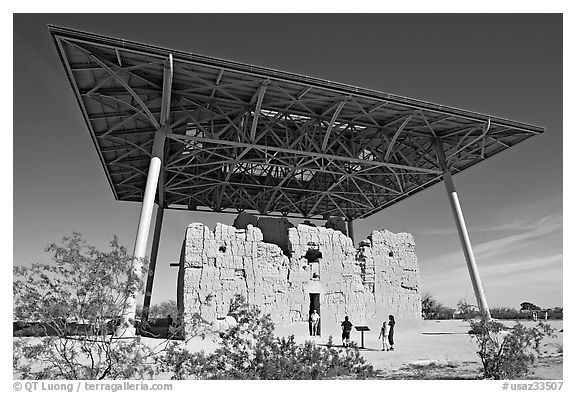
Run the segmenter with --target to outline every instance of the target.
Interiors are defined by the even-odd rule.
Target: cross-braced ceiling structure
[[[350,220],[367,217],[442,180],[443,166],[439,164],[437,146],[443,149],[450,174],[456,174],[545,130],[540,127],[370,90],[269,69],[51,26],[51,33],[115,197],[123,201],[142,201],[156,132],[166,124],[167,133],[156,201],[165,208],[230,212],[250,211],[258,214],[313,218],[343,216]],[[167,78],[166,67],[169,60],[172,74]]]

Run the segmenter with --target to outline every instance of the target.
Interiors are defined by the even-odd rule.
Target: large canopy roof
[[[164,124],[170,125],[156,201],[167,208],[227,212],[247,211],[265,215],[317,218],[333,215],[353,219],[367,217],[442,180],[442,170],[435,151],[436,142],[443,146],[450,173],[456,174],[534,135],[544,132],[544,128],[371,90],[264,68],[58,27],[50,26],[50,30],[116,200],[142,202],[155,133]],[[172,70],[168,79],[165,70],[169,62]]]

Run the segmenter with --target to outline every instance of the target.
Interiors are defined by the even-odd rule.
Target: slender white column
[[[155,197],[158,184],[158,180],[162,164],[165,139],[166,134],[164,129],[159,129],[155,134],[152,155],[149,167],[138,227],[133,256],[134,256],[134,270],[138,273],[142,272],[143,265],[146,249],[153,210]],[[128,323],[128,327],[123,334],[125,336],[132,336],[136,333],[131,323],[136,319],[136,296],[127,299],[126,305],[126,313],[123,317],[125,322]]]
[[[134,258],[143,258],[145,254],[148,237],[153,210],[154,203],[163,156],[165,138],[165,134],[164,130],[158,130],[155,135],[152,156],[150,163],[140,217],[134,251]]]
[[[161,165],[161,160],[157,157],[153,157],[151,160],[148,175],[145,192],[144,200],[142,206],[139,222],[137,236],[134,251],[134,257],[139,258],[143,258],[145,254],[154,203],[155,194],[157,186],[157,183]]]
[[[480,312],[488,319],[491,318],[488,305],[485,296],[469,236],[459,200],[450,171],[447,165],[444,151],[441,140],[437,140],[436,149],[440,165],[443,171],[443,177],[446,190],[448,194],[451,207],[453,213],[462,247],[473,288]]]
[[[134,257],[134,269],[139,274],[142,270],[146,249],[158,183],[162,168],[166,133],[172,133],[169,125],[173,72],[173,58],[170,53],[164,63],[161,107],[160,116],[160,123],[155,125],[160,127],[155,134],[151,158],[147,178],[133,255]],[[128,323],[128,327],[123,334],[125,336],[131,336],[135,335],[135,329],[132,325],[131,320],[136,320],[136,295],[127,300],[126,310],[123,321]],[[161,184],[158,201],[159,203],[159,209],[163,209],[163,184]],[[163,210],[159,210],[161,226]],[[151,264],[150,269],[154,269],[155,259],[153,264]],[[156,244],[156,248],[153,254],[157,252],[158,244]],[[160,232],[157,227],[158,237]],[[153,270],[151,279],[153,280]],[[151,119],[156,123],[155,119]]]

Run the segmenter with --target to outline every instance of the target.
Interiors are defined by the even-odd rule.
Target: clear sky
[[[13,264],[18,265],[49,261],[51,256],[43,251],[45,246],[77,230],[90,242],[103,248],[115,233],[131,251],[134,244],[140,204],[115,201],[46,26],[52,24],[297,73],[433,102],[546,127],[547,133],[533,138],[454,177],[469,230],[489,306],[518,306],[524,300],[545,307],[563,306],[562,241],[563,226],[562,184],[562,15],[228,15],[135,15],[14,15],[13,56]],[[421,291],[429,292],[446,305],[454,306],[459,299],[476,302],[444,188],[440,183],[369,218],[355,222],[356,242],[376,229],[413,233],[421,272]],[[201,222],[213,228],[216,222],[233,223],[234,215],[166,211],[152,303],[176,298],[176,270],[168,264],[177,261],[186,226],[191,222]]]

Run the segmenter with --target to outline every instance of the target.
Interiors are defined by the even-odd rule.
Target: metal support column
[[[163,181],[158,182],[162,175],[162,164],[164,157],[166,134],[171,132],[169,119],[170,115],[172,84],[174,65],[173,64],[173,58],[170,53],[164,63],[161,107],[160,114],[160,122],[156,123],[158,128],[155,133],[151,157],[144,194],[134,250],[134,270],[139,274],[142,270],[146,249],[156,192],[158,187],[158,202],[161,209],[164,205],[163,197],[164,193],[163,186]],[[126,306],[126,312],[123,318],[128,327],[123,334],[127,336],[135,334],[135,330],[129,319],[136,320],[136,295],[127,299]]]
[[[353,244],[354,244],[354,234],[353,221],[352,219],[348,219],[347,221],[347,225],[348,235],[351,239]]]
[[[153,290],[153,286],[155,270],[157,259],[163,219],[164,209],[162,206],[158,206],[156,214],[156,218],[151,251],[150,260],[146,285],[141,320],[143,324],[148,321],[152,290]]]
[[[163,130],[158,130],[155,134],[152,155],[148,172],[143,201],[139,221],[133,256],[134,258],[134,269],[138,274],[142,271],[153,210],[155,197],[158,184],[158,180],[162,164],[166,132]],[[126,315],[123,316],[125,323],[129,323],[124,335],[134,335],[135,331],[130,320],[136,321],[136,295],[127,299],[126,304]]]
[[[477,267],[461,207],[449,168],[447,164],[444,149],[441,140],[437,139],[435,147],[440,166],[443,172],[443,177],[446,190],[448,194],[462,247],[467,265],[468,270],[472,283],[475,295],[480,311],[487,319],[491,318],[488,305],[485,296],[480,277]]]

